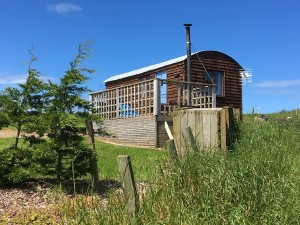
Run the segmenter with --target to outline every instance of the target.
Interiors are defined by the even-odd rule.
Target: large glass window
[[[220,71],[208,71],[205,76],[205,81],[211,83],[215,84],[216,86],[216,92],[217,96],[224,96],[224,72]]]

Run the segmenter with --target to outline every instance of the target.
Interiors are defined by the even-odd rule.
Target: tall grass
[[[300,127],[300,120],[294,120],[290,122],[252,123],[240,124],[241,134],[240,140],[235,143],[233,151],[225,155],[215,152],[201,152],[188,157],[184,160],[174,164],[168,161],[163,165],[161,173],[157,173],[155,178],[148,182],[146,192],[140,201],[141,207],[137,217],[144,224],[300,224],[300,218],[300,145],[299,141]],[[95,204],[89,211],[86,204],[82,204],[78,207],[73,208],[73,217],[67,216],[71,210],[64,211],[66,222],[71,218],[78,218],[76,222],[95,224],[129,224],[126,215],[125,202],[119,192],[114,192],[109,196],[107,205]]]

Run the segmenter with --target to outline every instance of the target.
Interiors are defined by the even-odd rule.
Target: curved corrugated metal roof
[[[183,56],[176,58],[163,62],[149,66],[132,71],[117,75],[111,77],[105,80],[104,83],[110,82],[113,81],[118,80],[129,77],[146,72],[160,68],[166,66],[179,62],[180,62],[186,59],[187,58],[186,54],[185,56]]]
[[[176,58],[163,62],[149,66],[135,70],[117,75],[111,77],[105,80],[104,83],[105,83],[118,80],[129,77],[134,76],[138,74],[140,74],[166,66],[183,61],[187,58],[186,54],[185,56],[183,56]],[[234,59],[227,55],[223,53],[216,51],[207,50],[203,51],[199,51],[194,53],[192,53],[192,55],[200,53],[209,52],[213,52],[224,55],[228,57],[236,63],[242,68]]]

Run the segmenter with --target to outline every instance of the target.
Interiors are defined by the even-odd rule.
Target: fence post
[[[176,162],[178,159],[178,154],[177,154],[174,140],[173,138],[172,140],[168,140],[166,143],[166,147],[167,153],[168,151],[173,162]]]
[[[86,119],[85,121],[86,125],[87,143],[88,145],[92,145],[91,156],[91,161],[90,161],[92,168],[92,172],[94,184],[95,191],[98,193],[100,192],[99,178],[98,171],[97,156],[95,147],[94,132],[93,128],[93,124],[91,120]]]
[[[240,108],[234,108],[233,110],[234,118],[237,120],[235,121],[240,121],[241,119],[241,112]]]
[[[227,150],[227,146],[230,146],[231,144],[231,138],[233,130],[233,109],[230,107],[223,107],[223,108],[220,112],[220,118],[221,140],[221,148],[224,152],[225,151]]]
[[[136,216],[138,212],[138,196],[135,184],[133,171],[131,163],[130,156],[128,155],[119,155],[117,158],[118,163],[118,167],[120,176],[120,180],[123,186],[124,190],[124,194],[127,201],[127,204],[126,204],[129,216],[132,217]]]
[[[188,125],[182,132],[183,137],[185,141],[185,152],[186,150],[185,156],[188,152],[192,154],[193,154],[198,151],[197,145],[191,129]],[[189,146],[190,148],[190,149],[188,148]]]
[[[158,79],[155,79],[153,80],[154,84],[154,107],[153,112],[155,116],[161,115],[161,83],[162,81]]]
[[[226,112],[224,108],[220,111],[220,131],[221,133],[220,137],[221,135],[220,139],[221,138],[220,142],[221,145],[221,149],[224,153],[227,149],[227,142],[226,138],[227,134],[226,117]]]

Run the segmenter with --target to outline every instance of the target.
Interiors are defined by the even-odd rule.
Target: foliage
[[[266,123],[240,123],[240,139],[233,145],[233,151],[225,155],[214,152],[203,151],[176,163],[166,162],[160,173],[156,173],[153,180],[146,183],[146,192],[140,200],[141,208],[138,217],[142,224],[300,224],[299,210],[300,190],[300,159],[299,155],[300,147],[299,141],[300,127],[300,120],[296,119],[292,121],[273,121]],[[123,224],[129,223],[126,216],[126,202],[117,192],[109,196],[106,210],[96,205],[88,206],[81,201],[80,207],[75,208],[71,217],[66,217],[66,224],[70,221],[92,221],[96,224],[108,223]],[[139,172],[138,168],[134,170],[135,174]],[[67,209],[64,214],[70,215]]]
[[[82,67],[81,66],[83,61],[88,58],[91,49],[90,42],[87,42],[80,45],[79,44],[78,53],[70,64],[70,69],[66,71],[64,76],[60,80],[58,84],[50,83],[49,90],[47,94],[50,100],[48,105],[45,109],[44,107],[45,115],[42,120],[42,122],[50,140],[46,148],[55,153],[55,157],[51,158],[55,162],[48,162],[51,164],[55,163],[55,172],[58,180],[71,178],[74,176],[85,175],[89,169],[90,150],[83,143],[83,138],[80,133],[79,120],[79,116],[73,113],[77,110],[89,110],[89,104],[87,100],[82,99],[81,95],[89,90],[88,88],[82,85],[89,79],[84,73],[92,73],[95,71]]]
[[[44,83],[40,78],[40,73],[36,70],[31,68],[32,63],[37,60],[32,49],[30,52],[31,56],[28,71],[28,76],[24,84],[19,84],[19,88],[7,87],[0,95],[0,127],[11,125],[17,127],[17,135],[13,150],[7,148],[2,155],[0,160],[4,160],[3,176],[8,176],[12,175],[15,179],[7,179],[13,183],[21,181],[25,179],[25,174],[30,175],[30,170],[37,172],[44,176],[55,175],[59,181],[85,175],[91,171],[90,161],[91,157],[91,151],[83,142],[81,122],[83,117],[89,118],[93,118],[93,114],[88,115],[89,106],[89,102],[82,98],[82,94],[90,90],[84,84],[88,79],[87,75],[95,71],[82,66],[82,64],[89,56],[91,49],[91,42],[86,42],[79,45],[78,51],[74,60],[70,63],[70,67],[61,78],[59,83]],[[33,136],[24,138],[29,143],[22,149],[18,149],[18,143],[21,130],[28,133],[35,132],[39,137]],[[48,142],[39,138],[47,134]],[[30,162],[30,168],[23,161]],[[102,122],[99,118],[97,122]]]
[[[0,169],[0,186],[8,185],[21,182],[28,178],[32,175],[29,168],[31,162],[30,158],[31,158],[27,151],[22,149],[14,149],[10,147],[8,148],[4,148],[0,150],[0,162],[1,160]]]
[[[41,114],[42,110],[46,103],[47,99],[44,94],[46,88],[46,84],[42,81],[40,77],[40,73],[35,69],[30,68],[32,64],[36,59],[33,48],[29,52],[31,55],[28,71],[28,75],[25,84],[19,84],[19,88],[12,87],[8,87],[0,93],[0,127],[14,126],[17,130],[17,135],[14,146],[14,149],[17,149],[18,145],[18,141],[21,130],[25,127],[35,122],[37,117]]]

